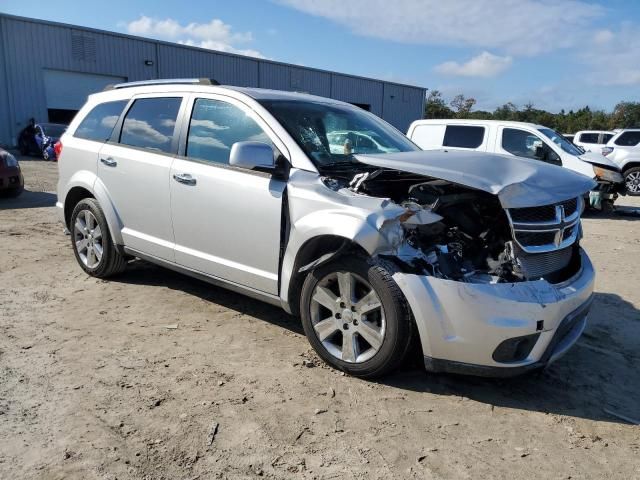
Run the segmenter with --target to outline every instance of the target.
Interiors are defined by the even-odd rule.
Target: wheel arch
[[[121,234],[122,224],[104,184],[91,172],[82,171],[76,173],[71,179],[68,184],[68,189],[64,197],[63,209],[66,228],[71,229],[70,221],[73,210],[79,201],[85,198],[94,198],[99,204],[105,216],[113,243],[117,245],[123,245],[122,235]]]
[[[640,166],[640,160],[633,160],[628,162],[624,165],[624,166],[622,170],[623,171],[623,175],[629,170],[633,168],[639,168]]]
[[[360,254],[364,256],[370,256],[364,247],[355,241],[347,237],[333,234],[322,234],[317,236],[307,239],[297,251],[295,257],[286,285],[281,285],[281,291],[286,292],[285,300],[288,307],[287,310],[294,315],[298,317],[300,310],[300,295],[303,283],[308,273],[316,267],[335,257],[336,255],[353,254]]]

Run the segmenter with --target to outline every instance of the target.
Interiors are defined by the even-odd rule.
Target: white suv
[[[584,152],[560,134],[545,126],[523,122],[492,120],[454,119],[424,119],[414,121],[409,128],[407,136],[425,150],[446,149],[482,151],[531,159],[563,167],[595,179],[598,185],[590,196],[591,206],[597,209],[611,210],[619,193],[624,193],[623,179],[618,166],[597,152]]]
[[[640,196],[640,129],[626,129],[620,131],[612,138],[602,150],[602,154],[621,168],[626,186],[627,194],[634,196]]]
[[[595,184],[590,178],[536,161],[513,162],[506,157],[473,152],[424,152],[377,116],[343,102],[315,96],[258,89],[214,86],[202,82],[173,80],[121,85],[91,96],[60,141],[58,205],[60,219],[71,233],[71,244],[80,267],[90,275],[103,278],[120,273],[137,257],[283,307],[288,312],[300,315],[308,339],[320,356],[332,366],[361,377],[381,375],[398,365],[417,334],[428,370],[495,375],[513,375],[549,364],[570,348],[584,330],[593,289],[594,269],[580,246],[582,197]],[[364,144],[366,155],[358,151],[359,142],[346,141],[359,136],[376,139]],[[344,150],[336,148],[337,137],[345,134]]]

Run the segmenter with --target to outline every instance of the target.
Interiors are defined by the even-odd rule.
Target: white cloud
[[[509,68],[512,63],[512,58],[509,56],[501,57],[485,51],[463,63],[452,61],[445,62],[435,67],[436,72],[447,75],[474,77],[492,77],[497,75]]]
[[[191,23],[183,25],[171,18],[162,20],[141,15],[138,19],[125,24],[127,31],[132,34],[143,36],[148,36],[160,39],[174,41],[187,45],[262,58],[265,56],[255,49],[241,48],[237,45],[247,44],[253,41],[253,36],[251,32],[234,32],[232,26],[225,23],[219,19],[213,19],[207,23]]]
[[[310,14],[326,18],[345,26],[356,34],[407,43],[431,45],[470,46],[488,49],[500,49],[510,55],[534,55],[579,44],[588,33],[588,25],[604,14],[604,7],[581,0],[538,1],[534,0],[461,0],[445,2],[441,0],[396,0],[392,2],[385,0],[322,0],[278,0],[280,3]]]
[[[614,33],[609,30],[604,29],[606,30],[600,30],[596,32],[593,39],[596,44],[605,44],[609,42],[614,38]]]
[[[596,33],[593,38],[591,44],[586,44],[579,52],[579,58],[585,66],[584,74],[591,83],[604,86],[623,86],[640,85],[640,65],[638,61],[640,49],[640,25],[625,23],[617,31],[604,30]]]

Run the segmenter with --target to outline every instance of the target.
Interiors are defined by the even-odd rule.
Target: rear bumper
[[[463,283],[426,276],[396,273],[394,277],[408,301],[417,325],[426,365],[428,370],[491,376],[513,376],[550,364],[570,349],[583,332],[592,296],[595,274],[587,255],[581,250],[582,269],[568,281],[555,285],[543,280],[498,284]],[[496,361],[498,348],[505,342],[520,338],[533,338],[530,348],[512,361]]]

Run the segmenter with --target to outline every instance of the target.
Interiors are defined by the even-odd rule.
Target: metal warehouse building
[[[371,111],[403,131],[407,129],[411,121],[422,117],[425,98],[425,89],[396,83],[270,61],[76,26],[7,15],[0,15],[0,144],[15,145],[20,131],[31,117],[40,122],[45,121],[67,123],[82,105],[88,95],[114,83],[162,78],[213,78],[223,84],[305,92],[349,102]]]

